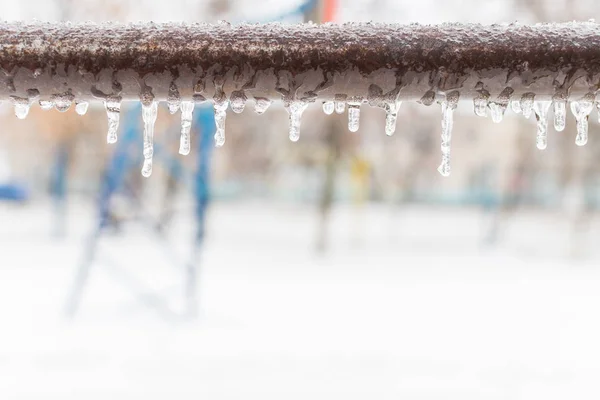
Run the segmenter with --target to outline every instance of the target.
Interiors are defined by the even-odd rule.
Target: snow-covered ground
[[[480,246],[480,234],[486,222],[479,210],[414,208],[401,209],[372,204],[358,216],[350,206],[337,206],[332,216],[332,246],[329,253],[319,256],[312,250],[317,225],[315,211],[307,206],[253,203],[216,204],[211,210],[206,248],[201,257],[201,313],[197,321],[169,320],[141,305],[109,272],[109,263],[95,264],[78,316],[70,322],[61,313],[93,216],[90,207],[71,207],[69,236],[61,242],[48,236],[52,208],[45,204],[0,208],[0,399],[303,399],[535,399],[598,398],[600,369],[600,282],[599,253],[593,246],[598,228],[575,260],[570,255],[567,222],[558,214],[526,212],[514,215],[498,248]],[[106,236],[98,254],[167,295],[177,304],[181,271],[167,259],[173,259],[153,236],[133,227],[123,236]],[[189,240],[183,218],[172,236],[177,254]]]

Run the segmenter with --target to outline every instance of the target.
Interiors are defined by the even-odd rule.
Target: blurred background
[[[550,131],[547,150],[535,149],[535,122],[508,111],[501,125],[475,116],[469,101],[457,110],[452,141],[452,176],[443,179],[436,171],[440,158],[440,107],[403,103],[394,137],[384,135],[384,111],[363,106],[360,131],[348,133],[346,115],[325,116],[318,102],[305,111],[300,141],[292,144],[287,137],[288,115],[279,103],[262,115],[228,112],[225,147],[214,149],[212,108],[195,107],[191,155],[177,155],[181,117],[160,104],[155,139],[155,168],[151,179],[142,178],[141,111],[137,104],[123,103],[118,143],[106,145],[107,114],[101,104],[91,104],[86,116],[32,108],[27,120],[17,120],[10,104],[0,108],[0,399],[131,399],[178,398],[237,399],[376,398],[455,399],[598,398],[600,369],[599,270],[600,251],[593,244],[598,237],[600,129],[595,112],[590,119],[590,143],[575,147],[575,121],[570,113],[565,132]],[[592,19],[600,14],[600,3],[593,0],[420,0],[170,0],[54,0],[4,1],[0,1],[4,20],[241,22],[366,21],[438,23],[443,22],[551,22]]]

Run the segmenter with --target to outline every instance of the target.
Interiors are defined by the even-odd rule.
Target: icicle
[[[348,129],[352,132],[357,132],[359,128],[360,120],[360,102],[349,102],[348,105]]]
[[[179,110],[181,103],[181,99],[180,94],[176,85],[174,82],[171,82],[168,93],[167,98],[167,104],[170,114],[175,114]]]
[[[183,155],[189,154],[190,150],[190,134],[192,122],[192,117],[195,104],[191,101],[183,101],[180,103],[181,113],[181,129],[180,144],[179,153]]]
[[[521,106],[520,101],[516,100],[512,101],[511,101],[510,105],[513,112],[518,114],[521,113]]]
[[[535,101],[533,105],[533,110],[534,110],[537,122],[537,129],[536,144],[537,148],[541,150],[546,149],[547,145],[547,138],[548,116],[548,111],[551,105],[551,101]]]
[[[157,117],[158,102],[153,101],[149,104],[142,104],[142,116],[144,124],[143,141],[143,152],[144,160],[143,167],[141,172],[144,177],[149,177],[152,173],[153,143],[154,127]]]
[[[337,114],[341,114],[344,113],[346,105],[345,106],[345,102],[341,101],[337,101],[333,104],[335,104],[335,111]]]
[[[566,125],[566,100],[556,100],[553,102],[554,120],[554,124],[555,130],[560,132],[564,130]]]
[[[459,92],[455,91],[447,95],[447,98],[442,103],[442,127],[441,140],[442,161],[438,169],[438,170],[441,175],[446,177],[450,175],[451,170],[450,163],[451,141],[453,122],[453,113],[457,106],[459,96]]]
[[[496,100],[488,104],[491,111],[492,121],[499,124],[502,120],[507,108],[510,101],[511,96],[514,91],[511,87],[507,87],[501,92]]]
[[[224,145],[225,141],[225,132],[226,110],[229,103],[223,95],[221,98],[217,99],[215,98],[213,107],[214,107],[216,130],[214,137],[216,147],[220,147]]]
[[[522,113],[525,118],[529,118],[533,110],[533,106],[535,95],[534,93],[526,93],[522,96],[520,104]]]
[[[301,118],[303,113],[308,106],[307,102],[300,100],[294,100],[290,101],[285,101],[284,105],[289,114],[289,139],[293,142],[299,141],[300,132]]]
[[[256,97],[255,100],[255,110],[256,114],[260,115],[266,112],[267,110],[270,106],[272,102],[270,99],[261,97]]]
[[[29,99],[17,97],[13,96],[14,97],[11,97],[14,107],[16,117],[20,119],[25,119],[29,113],[30,105],[31,104]]]
[[[51,98],[54,104],[54,107],[60,112],[66,112],[71,106],[73,102],[74,97],[70,91],[65,93],[57,94],[53,95]]]
[[[474,105],[474,111],[476,115],[482,117],[487,117],[488,98],[481,94],[479,94],[479,95],[475,97],[473,101]]]
[[[235,91],[231,93],[230,99],[230,103],[232,111],[236,113],[242,113],[245,107],[246,102],[247,98],[244,92],[242,91]]]
[[[121,103],[121,97],[117,96],[108,97],[104,100],[104,104],[107,114],[108,120],[108,124],[107,143],[115,143],[117,140],[117,132],[119,124]]]
[[[588,94],[578,101],[574,101],[570,103],[571,110],[576,119],[577,123],[577,128],[576,145],[581,146],[585,145],[588,140],[588,122],[589,116],[593,108],[594,102],[594,98],[592,94]]]
[[[326,101],[324,102],[323,103],[323,110],[326,115],[330,115],[333,114],[335,107],[335,103],[332,101]]]
[[[80,102],[76,102],[75,110],[77,114],[82,116],[86,114],[88,109],[89,103],[84,101]]]
[[[399,110],[402,103],[401,101],[396,101],[394,102],[388,102],[384,103],[384,108],[386,112],[385,131],[386,135],[390,136],[394,134],[396,128],[397,122],[397,114]]]
[[[52,101],[48,100],[39,100],[39,104],[41,109],[45,111],[52,110],[50,109],[54,108],[54,104]]]

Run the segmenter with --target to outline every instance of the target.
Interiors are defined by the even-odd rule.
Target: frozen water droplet
[[[73,94],[69,91],[64,93],[58,94],[53,95],[51,98],[54,104],[54,107],[60,112],[66,112],[71,106],[73,102],[74,98]]]
[[[451,145],[451,139],[453,123],[453,113],[457,106],[459,98],[459,92],[455,91],[448,94],[446,98],[442,103],[442,124],[441,143],[442,161],[438,169],[438,171],[441,175],[446,177],[450,175],[451,169],[450,163]]]
[[[474,101],[474,111],[476,115],[482,117],[486,117],[487,115],[488,98],[481,94],[478,95],[478,96],[474,98],[473,103]]]
[[[167,104],[170,114],[174,114],[179,110],[181,102],[180,94],[174,82],[171,82],[168,93],[167,98]]]
[[[383,105],[386,112],[385,131],[386,135],[390,136],[394,134],[396,128],[397,122],[397,114],[399,110],[402,103],[401,101],[397,101],[393,102],[387,102]]]
[[[270,106],[272,102],[270,99],[261,97],[256,97],[255,100],[255,110],[256,114],[260,115],[266,112],[267,110]]]
[[[226,112],[229,102],[222,95],[222,98],[216,99],[214,101],[214,113],[216,128],[216,132],[214,136],[215,144],[216,147],[220,147],[224,145],[225,141],[225,132]]]
[[[521,113],[521,106],[520,101],[516,100],[512,101],[511,101],[510,105],[513,112],[519,114],[517,113]]]
[[[299,141],[300,134],[301,116],[308,106],[307,102],[299,100],[294,100],[292,101],[286,101],[284,105],[289,114],[289,139],[293,142]]]
[[[242,91],[234,91],[233,93],[232,91],[230,98],[230,102],[231,108],[234,113],[242,113],[245,107],[246,102],[247,98],[244,92]]]
[[[326,115],[330,115],[333,114],[335,107],[335,105],[333,101],[326,101],[324,102],[323,103],[323,110]]]
[[[338,114],[343,114],[345,110],[346,105],[345,102],[341,101],[336,101],[334,104],[335,112]]]
[[[535,95],[534,93],[526,93],[522,96],[520,104],[522,113],[525,118],[529,118],[532,114]]]
[[[104,99],[104,104],[107,114],[108,120],[108,124],[107,143],[115,143],[117,140],[117,132],[119,124],[121,103],[121,97],[117,96],[111,96]]]
[[[564,130],[566,125],[566,101],[562,100],[555,100],[553,104],[554,118],[554,124],[555,130],[560,132]]]
[[[48,100],[39,100],[39,104],[41,109],[45,111],[52,110],[50,109],[54,108],[54,104],[52,101]]]
[[[535,114],[537,122],[537,129],[536,144],[537,148],[541,150],[546,149],[547,145],[547,138],[548,116],[548,112],[552,101],[535,101],[533,105],[533,110]]]
[[[20,119],[25,119],[27,116],[29,112],[30,106],[30,100],[25,98],[16,97],[12,96],[14,97],[11,97],[14,107],[16,117]]]
[[[588,94],[578,101],[574,101],[570,103],[571,110],[576,119],[577,123],[577,130],[576,143],[578,146],[582,146],[586,144],[588,140],[588,122],[589,116],[593,108],[594,102],[594,98],[593,94]]]
[[[357,132],[359,128],[360,120],[360,103],[353,102],[348,104],[348,129],[352,132]]]
[[[141,172],[144,177],[149,177],[152,173],[153,144],[154,128],[157,117],[158,102],[153,101],[149,104],[142,104],[142,116],[144,124],[143,141],[143,152],[144,160],[143,167]]]
[[[190,150],[190,134],[192,123],[192,117],[195,103],[191,101],[182,101],[180,105],[181,111],[181,132],[179,153],[183,155],[189,154]]]
[[[84,101],[80,102],[76,102],[75,110],[77,114],[82,116],[86,114],[88,109],[89,103]]]

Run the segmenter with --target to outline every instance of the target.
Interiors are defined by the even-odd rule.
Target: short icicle
[[[290,101],[285,101],[284,105],[289,114],[289,138],[292,142],[296,142],[299,140],[300,134],[301,118],[303,113],[306,109],[308,107],[308,103],[306,101],[298,100],[294,100]]]
[[[591,93],[584,96],[580,101],[574,101],[570,103],[571,110],[576,119],[577,123],[577,128],[576,145],[583,146],[587,143],[588,139],[588,122],[589,116],[593,108],[594,104],[594,97]]]
[[[385,131],[386,135],[391,136],[395,133],[397,122],[397,115],[399,110],[402,103],[401,101],[392,101],[384,103],[384,108],[386,112]]]
[[[245,108],[245,103],[246,105],[247,98],[244,92],[244,91],[239,90],[241,91],[235,91],[231,93],[230,98],[230,104],[231,108],[234,113],[242,113]]]
[[[511,101],[510,105],[513,112],[517,114],[521,113],[521,105],[519,100],[513,100],[515,101]]]
[[[152,174],[153,162],[153,146],[154,128],[157,117],[158,102],[153,101],[148,104],[142,104],[142,116],[144,124],[143,141],[143,152],[144,160],[143,167],[141,172],[144,177],[148,177]]]
[[[85,101],[79,101],[81,102],[76,102],[75,110],[78,115],[82,116],[86,114],[89,106],[89,103]]]
[[[553,103],[554,121],[554,126],[556,131],[560,132],[564,130],[566,125],[566,101],[561,99],[561,100],[556,99]]]
[[[190,152],[191,143],[190,135],[192,123],[192,119],[195,103],[192,101],[183,101],[180,103],[181,115],[181,129],[180,144],[179,153],[183,155],[188,155]]]
[[[357,132],[359,128],[360,122],[360,102],[348,102],[348,127],[349,131],[353,132]]]
[[[225,133],[226,111],[229,104],[228,100],[224,96],[220,96],[216,98],[215,97],[213,106],[214,108],[214,116],[215,120],[216,130],[214,137],[216,147],[222,147],[225,142]]]
[[[502,120],[508,106],[510,102],[510,98],[514,91],[511,87],[507,87],[500,93],[498,97],[495,101],[489,102],[489,107],[491,111],[491,115],[493,123],[500,123]]]
[[[108,126],[107,141],[109,144],[116,143],[117,139],[117,132],[119,125],[120,114],[121,104],[121,97],[115,96],[109,96],[104,101],[104,105],[107,113],[108,121]]]
[[[550,101],[535,101],[533,105],[533,110],[535,114],[537,122],[537,126],[536,145],[538,149],[542,150],[546,149],[547,145],[548,114],[548,112],[552,102]]]
[[[259,115],[261,115],[267,111],[267,110],[270,106],[272,102],[270,99],[262,97],[256,97],[255,100],[255,113]]]
[[[520,103],[521,111],[524,117],[528,119],[531,115],[532,114],[535,95],[534,93],[526,93],[522,95]]]
[[[335,109],[335,103],[332,101],[327,101],[323,102],[323,110],[326,115],[332,115]]]
[[[442,124],[441,143],[442,161],[438,169],[440,174],[445,177],[449,176],[451,171],[450,161],[451,149],[451,139],[453,123],[453,114],[455,109],[456,109],[459,98],[459,91],[453,91],[447,95],[445,100],[442,103]]]
[[[31,102],[29,99],[25,98],[15,97],[11,97],[14,107],[15,114],[18,119],[25,119],[29,113]]]

